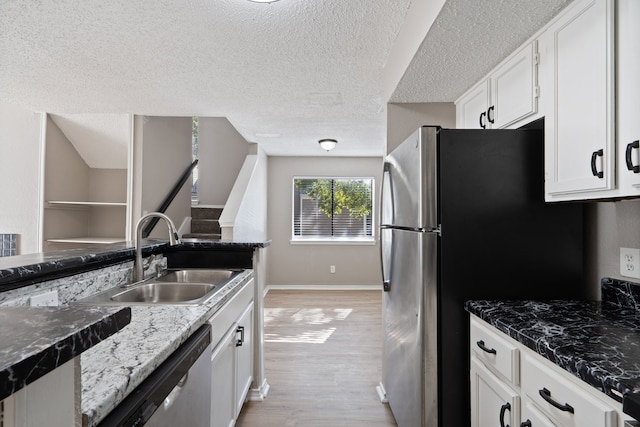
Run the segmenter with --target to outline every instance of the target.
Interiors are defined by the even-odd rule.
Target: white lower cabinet
[[[557,427],[556,425],[537,409],[533,403],[526,398],[528,397],[524,396],[522,404],[522,421],[520,424],[521,427]]]
[[[529,355],[526,355],[522,364],[522,390],[546,415],[555,420],[562,426],[588,426],[616,427],[617,414],[613,407],[587,393],[582,389],[553,372],[547,367]]]
[[[81,424],[79,384],[80,366],[79,357],[76,357],[13,394],[0,402],[0,427],[39,427],[43,426],[60,427],[76,426]]]
[[[214,345],[211,356],[212,370],[211,384],[212,388],[211,407],[211,427],[233,427],[246,398],[253,379],[253,342],[252,338],[253,328],[253,279],[219,311],[209,321],[212,326],[212,341]]]
[[[631,419],[622,412],[622,405],[544,358],[475,316],[471,314],[470,333],[470,343],[471,427],[497,426],[542,427],[624,427],[624,421]],[[481,346],[476,345],[481,340]]]
[[[518,393],[499,379],[486,367],[474,357],[471,357],[471,427],[498,426],[513,426],[518,425],[520,417],[520,397]]]

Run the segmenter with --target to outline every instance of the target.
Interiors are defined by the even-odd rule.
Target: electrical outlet
[[[58,294],[57,290],[52,291],[36,295],[30,297],[30,306],[34,307],[37,306],[59,306],[58,299]]]
[[[620,274],[625,277],[640,278],[640,249],[628,248],[624,248],[620,247]]]
[[[336,271],[335,265],[331,265],[330,268],[330,273],[335,273]]]

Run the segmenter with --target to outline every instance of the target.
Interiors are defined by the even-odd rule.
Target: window
[[[372,222],[373,214],[373,178],[300,178],[296,177],[293,181],[293,241],[374,241]]]

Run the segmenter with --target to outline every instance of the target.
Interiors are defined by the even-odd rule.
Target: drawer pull
[[[490,349],[486,347],[484,341],[482,340],[477,341],[477,346],[485,352],[488,353],[492,354],[496,354],[497,353],[495,349],[493,348]]]
[[[520,426],[521,427],[532,427],[532,424],[530,420],[528,418],[527,420],[521,423]]]
[[[574,408],[568,404],[566,402],[564,405],[557,402],[551,398],[551,393],[548,389],[544,388],[540,390],[539,389],[539,393],[542,398],[547,402],[558,409],[562,411],[573,413],[574,413]]]
[[[505,426],[504,419],[505,413],[508,409],[509,411],[511,410],[511,406],[509,402],[508,402],[501,406],[501,407],[499,419],[501,427],[509,427],[509,425],[507,423]]]

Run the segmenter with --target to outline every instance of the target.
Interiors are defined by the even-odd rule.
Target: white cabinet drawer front
[[[522,421],[519,427],[558,427],[538,409],[535,406],[532,402],[528,400],[525,395],[523,399],[522,416]]]
[[[616,426],[617,413],[614,409],[582,389],[564,377],[560,372],[557,372],[526,355],[522,364],[522,390],[543,412],[562,426],[575,427],[591,426],[596,427],[612,427]]]
[[[499,373],[506,379],[516,386],[520,383],[519,354],[518,348],[474,319],[472,319],[470,330],[470,345],[471,349],[479,359]]]

